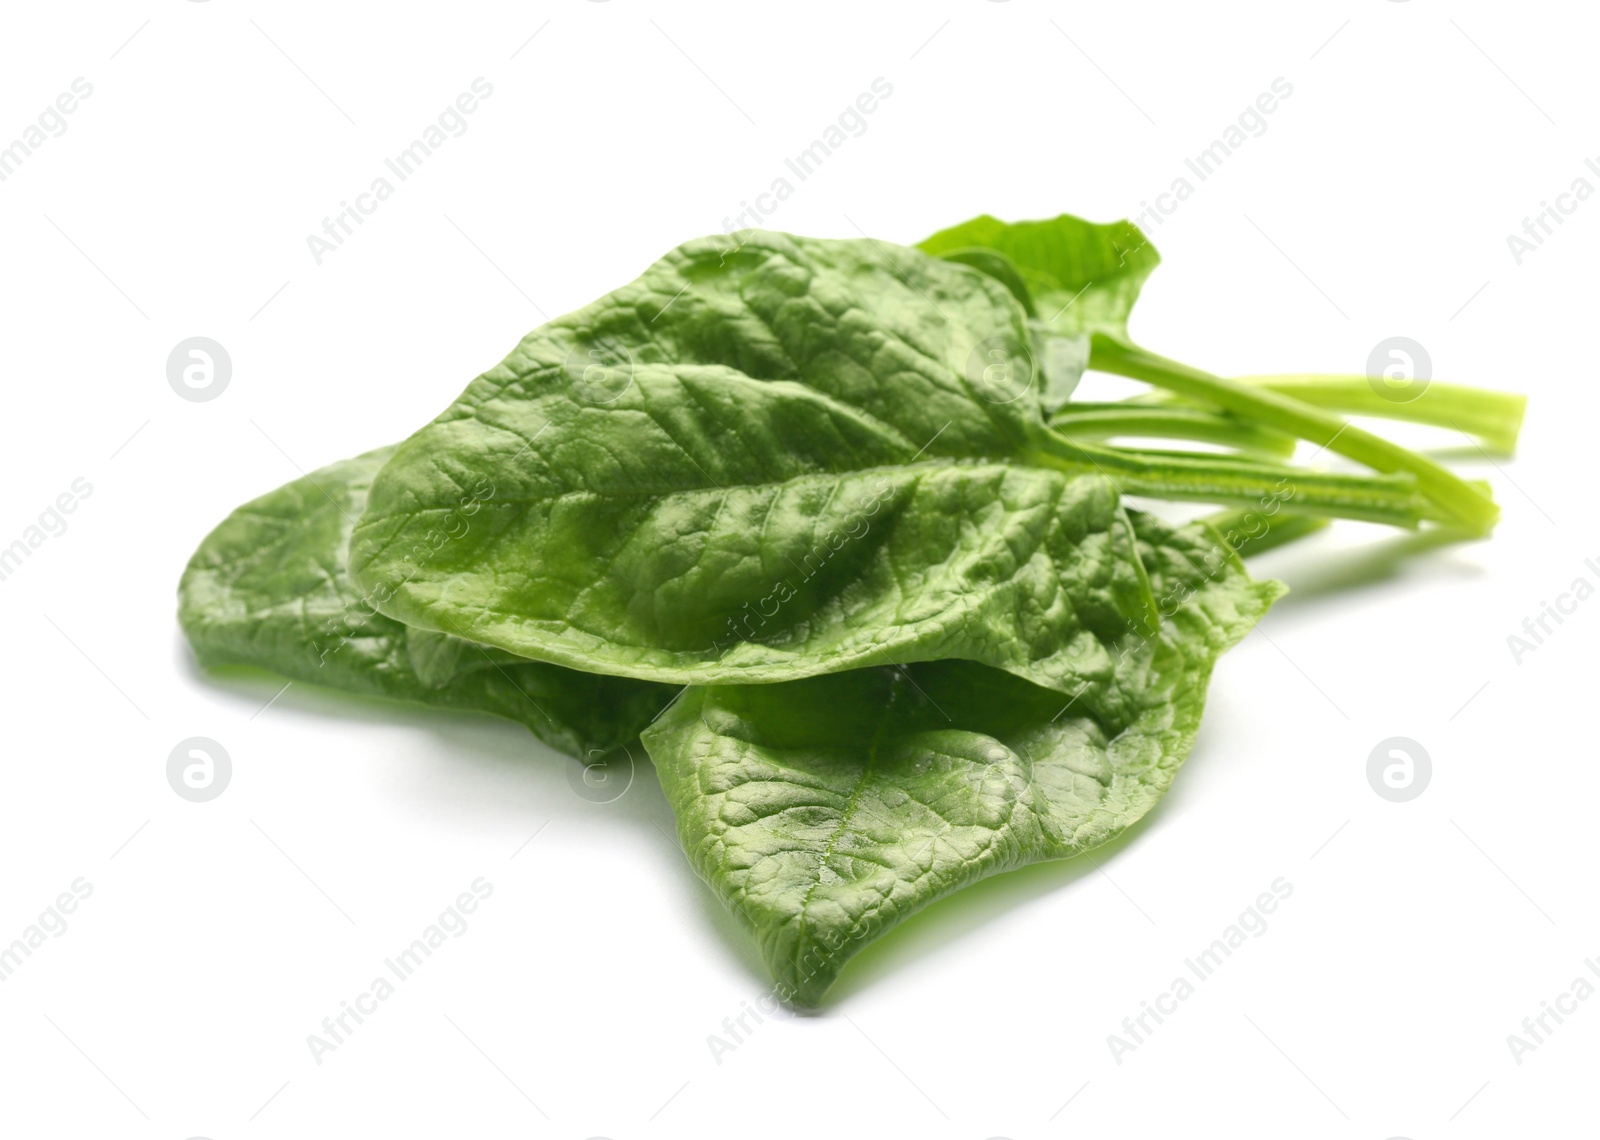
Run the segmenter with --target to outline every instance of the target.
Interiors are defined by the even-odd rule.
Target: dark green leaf
[[[976,663],[951,661],[849,672],[774,685],[692,688],[644,735],[693,866],[754,933],[783,998],[814,1004],[853,954],[926,904],[988,875],[1042,860],[1068,857],[1102,844],[1142,817],[1161,797],[1193,744],[1213,663],[1252,627],[1283,589],[1276,581],[1252,581],[1219,534],[1198,524],[1177,531],[1146,516],[1134,516],[1152,583],[1168,617],[1154,638],[1129,635],[1111,666],[1070,698]]]

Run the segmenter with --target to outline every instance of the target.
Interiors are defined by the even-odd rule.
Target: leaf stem
[[[1280,458],[1287,458],[1293,454],[1297,441],[1294,437],[1237,417],[1188,406],[1082,402],[1066,404],[1050,421],[1050,426],[1061,434],[1077,439],[1102,440],[1116,437],[1171,438],[1209,443]]]
[[[1360,375],[1278,374],[1238,378],[1243,381],[1319,407],[1348,414],[1357,414],[1455,429],[1478,437],[1497,454],[1508,455],[1514,451],[1525,412],[1526,396],[1430,381],[1414,398],[1401,401],[1379,392],[1368,377]]]
[[[1098,332],[1093,336],[1090,367],[1135,379],[1220,407],[1257,423],[1289,433],[1385,473],[1407,473],[1415,478],[1418,489],[1450,520],[1477,536],[1489,533],[1500,514],[1494,502],[1439,464],[1314,406],[1263,387],[1211,375]]]
[[[1424,519],[1439,519],[1439,514],[1419,491],[1415,478],[1409,474],[1373,475],[1320,472],[1257,460],[1222,456],[1155,455],[1068,439],[1047,428],[1040,428],[1023,455],[1030,462],[1076,473],[1098,472],[1114,480],[1124,492],[1164,499],[1234,504],[1258,509],[1290,501],[1305,512],[1370,521],[1411,528]]]

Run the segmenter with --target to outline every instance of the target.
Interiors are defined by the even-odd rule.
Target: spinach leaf
[[[1218,656],[1248,632],[1284,587],[1251,580],[1223,538],[1204,524],[1172,528],[1146,515],[1134,515],[1142,554],[1167,618],[1153,636],[1131,639],[1110,673],[1084,685],[1071,699],[977,663],[949,661],[847,672],[781,684],[692,688],[644,734],[692,865],[756,936],[781,998],[814,1005],[853,953],[927,904],[986,876],[1042,860],[1069,857],[1106,842],[1144,816],[1164,793],[1195,739],[1210,673]]]
[[[1090,334],[1097,331],[1125,335],[1128,317],[1146,278],[1161,260],[1139,229],[1126,221],[1101,225],[1067,215],[1043,221],[1005,223],[986,214],[928,237],[917,248],[931,254],[971,266],[1006,285],[1026,311],[1031,347],[1042,373],[1041,402],[1048,413],[1065,406],[1090,360]]]
[[[290,679],[358,693],[454,709],[485,711],[523,723],[548,744],[583,759],[631,743],[676,691],[646,682],[596,675],[525,660],[442,633],[414,630],[377,612],[348,579],[345,560],[350,530],[364,505],[370,482],[394,448],[386,448],[320,469],[240,507],[207,536],[189,562],[179,586],[180,623],[203,666],[246,665],[268,669]]]
[[[1053,335],[1064,336],[1102,332],[1125,334],[1129,315],[1146,279],[1161,260],[1138,227],[1127,221],[1099,225],[1067,214],[1048,220],[1007,223],[986,214],[934,234],[917,245],[925,252],[974,266],[1016,291],[1015,281],[1024,283],[1032,313]]]
[[[1409,480],[1328,475],[1227,458],[1149,457],[1065,439],[1044,422],[1024,311],[1002,284],[968,266],[869,240],[835,241],[753,231],[731,252],[726,240],[704,239],[675,249],[631,285],[529,334],[502,364],[474,381],[452,407],[401,445],[377,478],[351,543],[351,576],[385,614],[414,626],[451,632],[516,654],[578,668],[681,684],[766,683],[865,666],[949,658],[976,660],[1065,692],[1104,672],[1112,641],[1151,604],[1116,489],[1252,505],[1283,490],[1288,475],[1304,509],[1415,523],[1418,499]]]
[[[821,241],[758,233],[730,258],[723,242],[694,242],[674,252],[633,285],[529,335],[504,365],[476,381],[453,408],[400,447],[378,478],[351,545],[353,575],[387,613],[417,627],[444,628],[518,654],[582,668],[682,683],[764,682],[871,664],[952,657],[979,659],[1060,688],[1105,667],[1107,643],[1150,605],[1128,524],[1108,479],[995,460],[1017,455],[1040,420],[1020,310],[993,281],[969,270],[910,253],[900,265],[877,243]],[[481,507],[472,527],[457,527],[461,502]],[[594,379],[593,354],[617,359],[605,378]]]

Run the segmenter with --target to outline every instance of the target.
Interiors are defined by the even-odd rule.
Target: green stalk
[[[1090,367],[1156,385],[1307,440],[1384,473],[1404,473],[1415,477],[1417,486],[1445,518],[1473,534],[1486,535],[1500,515],[1494,502],[1440,465],[1316,407],[1265,388],[1211,375],[1099,333],[1093,334]]]
[[[1280,458],[1288,458],[1294,453],[1296,438],[1237,417],[1190,407],[1141,405],[1122,403],[1068,403],[1050,421],[1050,427],[1069,438],[1099,441],[1115,437],[1169,438],[1199,441]]]
[[[1506,456],[1514,451],[1524,416],[1526,397],[1518,394],[1478,389],[1432,381],[1414,398],[1398,402],[1375,390],[1368,376],[1294,374],[1239,377],[1242,382],[1265,388],[1315,406],[1348,414],[1357,414],[1455,429],[1480,438],[1491,450]]]
[[[1042,426],[1030,441],[1023,457],[1029,462],[1079,474],[1097,472],[1112,479],[1126,493],[1164,499],[1232,504],[1259,509],[1290,501],[1302,512],[1384,523],[1411,529],[1424,519],[1439,520],[1440,514],[1419,491],[1417,482],[1411,474],[1372,475],[1320,472],[1262,461],[1223,456],[1156,456],[1068,439]]]
[[[1276,469],[1285,470],[1290,469],[1273,459],[1257,455],[1240,452],[1218,454],[1189,450],[1131,446],[1123,444],[1105,444],[1119,453],[1143,457],[1152,460],[1181,459],[1225,459],[1233,462],[1272,466]],[[1309,468],[1294,468],[1298,471],[1307,471]]]

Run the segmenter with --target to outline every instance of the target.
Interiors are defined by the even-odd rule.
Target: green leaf
[[[582,758],[630,743],[674,694],[672,688],[619,678],[598,676],[522,659],[441,633],[413,630],[379,613],[347,577],[346,553],[350,531],[364,506],[371,479],[394,450],[386,448],[325,467],[240,507],[207,536],[190,560],[179,587],[180,623],[203,666],[253,665],[295,680],[352,692],[448,708],[488,712],[523,723],[548,744]]]
[[[1136,514],[1140,547],[1167,617],[1154,637],[1129,636],[1109,671],[1070,698],[978,664],[952,661],[855,671],[775,685],[692,688],[643,734],[694,868],[754,933],[782,998],[815,1005],[851,955],[929,903],[983,877],[1042,860],[1069,857],[1105,843],[1143,816],[1160,799],[1193,744],[1213,663],[1253,626],[1284,588],[1274,581],[1252,581],[1218,533],[1198,523],[1180,530]]]
[[[968,265],[1004,284],[1021,306],[1029,319],[1038,317],[1031,291],[1010,259],[994,250],[975,247],[964,247],[937,254],[942,258]]]
[[[531,333],[503,364],[476,380],[450,409],[403,444],[378,477],[351,544],[352,577],[390,617],[565,666],[674,683],[770,682],[867,665],[947,658],[972,658],[1066,691],[1105,668],[1108,641],[1150,609],[1148,591],[1115,486],[1086,463],[1035,462],[1029,442],[1047,432],[1034,388],[1022,311],[999,284],[968,268],[872,241],[825,241],[760,232],[680,246],[631,285]]]
[[[917,248],[935,255],[964,261],[1003,281],[1013,274],[1024,282],[1040,323],[1058,337],[1104,331],[1125,337],[1128,317],[1146,278],[1161,261],[1141,230],[1126,220],[1102,225],[1065,214],[1048,220],[1007,223],[988,215],[982,215],[926,238]],[[1002,254],[1012,269],[995,268],[994,253]]]

